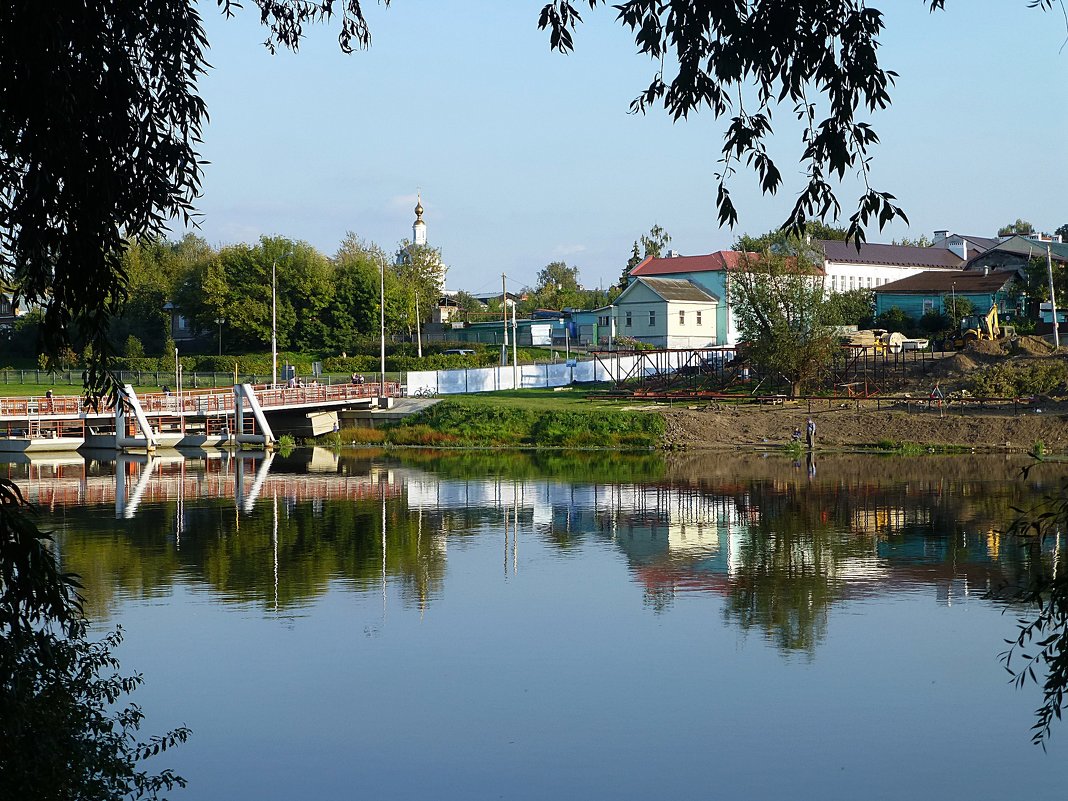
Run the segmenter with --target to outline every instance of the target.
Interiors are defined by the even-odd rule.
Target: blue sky
[[[313,27],[299,52],[270,55],[262,45],[266,34],[251,3],[236,19],[225,20],[212,2],[202,3],[213,68],[200,85],[211,116],[201,151],[206,160],[201,234],[215,246],[275,234],[305,240],[331,255],[348,230],[390,249],[410,234],[416,190],[421,188],[430,244],[443,248],[448,288],[491,292],[507,272],[511,288],[532,285],[538,270],[555,259],[579,266],[585,286],[609,285],[617,279],[635,240],[656,221],[673,236],[672,247],[687,255],[727,248],[739,232],[761,233],[782,223],[801,185],[797,143],[789,107],[777,113],[774,152],[787,184],[777,197],[761,196],[754,177],[741,171],[731,186],[741,217],[735,231],[717,227],[714,176],[724,124],[705,112],[675,124],[662,112],[628,115],[629,102],[649,82],[653,69],[607,6],[585,14],[574,55],[553,54],[536,23],[542,0],[395,0],[390,9],[366,0],[373,37],[371,49],[344,56],[336,44],[336,26]],[[879,3],[887,14],[882,63],[900,74],[891,107],[871,119],[882,140],[875,152],[872,184],[897,196],[912,222],[869,233],[870,242],[930,233],[938,228],[985,236],[1020,216],[1049,231],[1068,221],[1066,139],[1068,117],[1064,16],[1027,9],[1025,0],[950,0],[946,12],[929,14],[920,0]],[[847,216],[860,188],[851,178],[838,193]]]

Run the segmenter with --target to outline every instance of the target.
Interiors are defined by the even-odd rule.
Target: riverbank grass
[[[519,391],[488,396],[447,398],[420,413],[374,433],[368,429],[347,429],[339,433],[342,442],[439,447],[525,447],[647,449],[659,446],[666,424],[659,414],[620,409],[618,404],[588,399],[582,394],[538,391]]]

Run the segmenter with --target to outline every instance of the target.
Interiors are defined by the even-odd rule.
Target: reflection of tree
[[[1036,476],[1028,483],[984,479],[993,473],[982,459],[939,463],[947,469],[942,476],[914,478],[916,461],[845,458],[822,460],[819,480],[809,480],[804,470],[783,459],[727,458],[720,454],[671,460],[668,483],[678,494],[720,499],[721,508],[738,510],[720,521],[719,550],[730,549],[730,567],[722,555],[718,562],[705,553],[673,552],[665,540],[636,542],[623,535],[618,541],[644,581],[647,603],[659,609],[669,605],[677,586],[709,589],[726,597],[725,616],[745,629],[757,627],[784,650],[813,650],[825,634],[830,605],[848,598],[901,585],[931,585],[940,596],[952,594],[957,586],[984,587],[1003,582],[1018,584],[1032,574],[1029,561],[1002,547],[994,529],[1009,513],[1011,507],[1034,495]],[[620,527],[668,528],[669,518],[648,522],[631,514],[620,517]]]
[[[547,450],[444,452],[424,450],[403,451],[397,457],[402,464],[416,466],[429,471],[442,478],[485,478],[489,476],[498,476],[515,479],[557,478],[585,483],[650,482],[662,479],[665,471],[665,458],[659,454],[613,453],[608,459],[603,452]]]
[[[64,557],[68,567],[85,575],[86,594],[96,609],[104,611],[116,589],[142,597],[164,592],[183,575],[204,581],[225,599],[282,609],[302,605],[325,592],[333,580],[344,580],[364,589],[377,586],[382,580],[382,506],[379,500],[294,503],[285,499],[261,498],[252,514],[236,513],[231,500],[212,501],[187,512],[179,549],[174,536],[174,504],[140,509],[137,519],[117,524],[89,518],[70,522],[63,538]],[[386,576],[400,579],[402,597],[421,602],[440,593],[445,558],[435,540],[441,522],[428,514],[410,514],[400,498],[386,501]]]
[[[834,526],[826,513],[828,509],[840,515],[847,511],[836,495],[789,486],[783,491],[765,483],[753,483],[749,493],[750,503],[761,510],[759,522],[750,527],[748,540],[740,550],[738,574],[731,585],[726,611],[728,618],[734,617],[744,629],[759,625],[784,650],[812,650],[826,632],[828,606],[842,596],[842,589],[835,580],[836,568],[843,559],[871,553],[873,543],[869,537],[841,537],[841,519]]]

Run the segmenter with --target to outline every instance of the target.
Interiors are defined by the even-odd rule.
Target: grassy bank
[[[337,437],[341,443],[410,445],[436,447],[533,447],[644,449],[659,446],[665,427],[663,418],[657,414],[624,410],[615,404],[590,400],[578,393],[533,392],[501,393],[493,397],[462,397],[446,399],[423,412],[382,430],[346,429]]]

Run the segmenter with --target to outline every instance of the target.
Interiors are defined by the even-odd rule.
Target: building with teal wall
[[[710,254],[695,256],[672,256],[665,258],[646,258],[628,273],[631,283],[638,278],[668,278],[692,282],[720,301],[721,312],[716,315],[716,330],[714,340],[718,345],[734,345],[738,342],[737,328],[729,306],[731,273],[742,269],[746,257],[757,259],[759,254],[747,254],[737,251],[720,251]]]
[[[1017,275],[1014,270],[987,272],[977,270],[957,272],[927,271],[886,284],[874,290],[876,316],[896,307],[917,321],[928,312],[939,313],[949,311],[946,307],[956,299],[969,301],[978,313],[985,313],[996,303],[1001,315],[1015,312],[1015,301],[1012,290]]]

